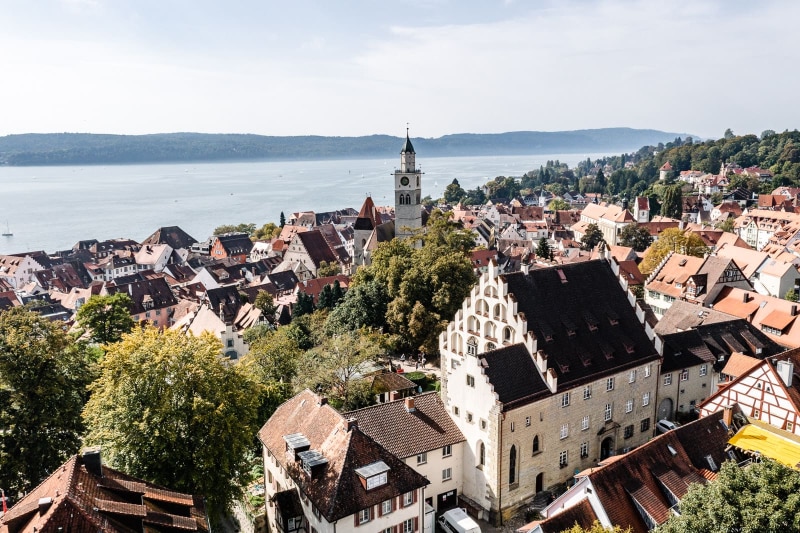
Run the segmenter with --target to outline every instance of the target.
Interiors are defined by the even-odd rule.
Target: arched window
[[[533,445],[532,450],[533,454],[536,454],[540,452],[540,446],[539,439],[538,435],[535,435],[533,439]]]
[[[477,340],[473,337],[471,337],[467,342],[467,354],[469,355],[473,355],[473,356],[477,354]]]
[[[496,349],[496,345],[493,343],[489,342],[486,346],[486,351],[491,351]]]
[[[509,484],[514,484],[517,480],[516,472],[517,464],[517,459],[516,446],[512,445],[509,456]]]
[[[503,331],[503,341],[506,342],[510,342],[512,341],[513,333],[511,328],[509,327],[505,327]]]
[[[479,466],[485,466],[485,446],[483,442],[479,442],[479,447],[478,445],[479,453],[478,462]]]
[[[410,194],[406,194],[405,197],[405,202],[407,205],[411,205],[411,199]]]
[[[405,201],[405,198],[403,194],[400,194],[399,199],[399,203],[400,205],[404,205]]]

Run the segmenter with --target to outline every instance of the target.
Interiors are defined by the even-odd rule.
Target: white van
[[[472,518],[468,516],[465,510],[461,508],[454,508],[444,513],[439,517],[438,522],[445,532],[450,533],[480,533],[481,531],[479,526]]]

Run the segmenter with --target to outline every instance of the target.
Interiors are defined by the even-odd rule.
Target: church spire
[[[401,153],[415,153],[413,146],[411,143],[409,136],[409,129],[407,126],[407,134],[405,142],[401,150]]]

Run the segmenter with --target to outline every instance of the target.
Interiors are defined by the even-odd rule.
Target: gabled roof
[[[450,416],[437,393],[431,392],[413,397],[379,404],[343,414],[345,418],[355,418],[361,430],[390,452],[402,459],[465,441],[464,436]],[[405,407],[408,400],[413,400],[414,410],[410,411]]]
[[[127,293],[130,297],[133,303],[131,310],[132,315],[143,313],[147,311],[164,308],[176,305],[177,301],[172,292],[164,277],[158,278],[118,285],[106,285],[105,290],[107,294],[112,295],[118,293]]]
[[[168,226],[159,228],[142,242],[142,246],[160,244],[167,244],[173,249],[188,249],[198,241],[189,235],[178,226]]]
[[[381,222],[381,218],[380,214],[376,208],[371,196],[367,196],[362,206],[355,223],[353,227],[357,230],[373,230]]]
[[[583,262],[532,270],[529,274],[519,273],[506,274],[503,278],[508,284],[508,293],[518,301],[518,311],[526,317],[529,331],[537,338],[537,349],[548,355],[548,367],[553,367],[557,374],[559,388],[578,385],[659,358],[655,350],[618,280],[606,260],[593,260]]]
[[[176,492],[133,477],[104,465],[99,472],[82,456],[73,456],[9,510],[0,521],[0,533],[28,533],[54,531],[125,533],[137,531],[162,532],[193,532],[199,533],[211,531],[206,519],[203,498]]]
[[[249,254],[253,247],[253,243],[246,233],[228,233],[216,237],[216,240],[225,251],[228,256],[241,255],[245,255]]]
[[[568,508],[545,520],[532,523],[519,530],[527,532],[531,530],[534,526],[538,525],[542,533],[561,533],[570,529],[576,524],[588,531],[592,526],[594,521],[598,519],[587,497],[583,499],[575,506]]]
[[[356,427],[348,428],[345,418],[313,392],[305,390],[280,405],[258,433],[259,440],[291,477],[299,490],[305,495],[327,520],[331,523],[389,499],[428,485],[428,480],[408,466],[402,461]],[[293,461],[288,461],[284,436],[299,433],[307,438],[311,449],[321,454],[327,461],[324,472],[314,477],[309,476]],[[389,467],[387,484],[372,489],[368,491],[362,485],[356,470],[381,460]]]
[[[644,533],[649,530],[636,507],[637,502],[659,525],[672,516],[669,510],[672,504],[667,497],[667,490],[679,499],[684,497],[691,483],[705,483],[705,479],[700,473],[701,468],[707,469],[711,468],[705,456],[710,456],[717,469],[726,458],[727,431],[720,422],[722,416],[720,412],[681,427],[657,437],[613,462],[587,475],[599,501],[611,522],[624,528],[631,527],[634,533]]]
[[[330,263],[339,263],[339,257],[333,251],[321,232],[314,230],[298,234],[294,237],[300,240],[304,247],[309,257],[317,268],[323,261]]]

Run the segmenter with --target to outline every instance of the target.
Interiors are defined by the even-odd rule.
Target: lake
[[[123,237],[141,241],[162,226],[178,225],[199,241],[207,238],[217,226],[224,224],[279,222],[280,212],[314,211],[321,212],[351,207],[359,210],[368,193],[379,206],[393,203],[393,172],[400,162],[399,152],[393,159],[378,159],[201,163],[69,167],[0,167],[0,227],[5,234],[7,223],[13,236],[0,238],[0,253],[16,253],[42,249],[50,253],[72,247],[77,241],[94,238],[100,240]],[[464,189],[472,189],[498,176],[520,176],[554,159],[573,165],[589,157],[594,159],[604,154],[575,154],[425,158],[417,154],[417,163],[423,172],[423,194],[439,199],[447,185],[456,177]]]

